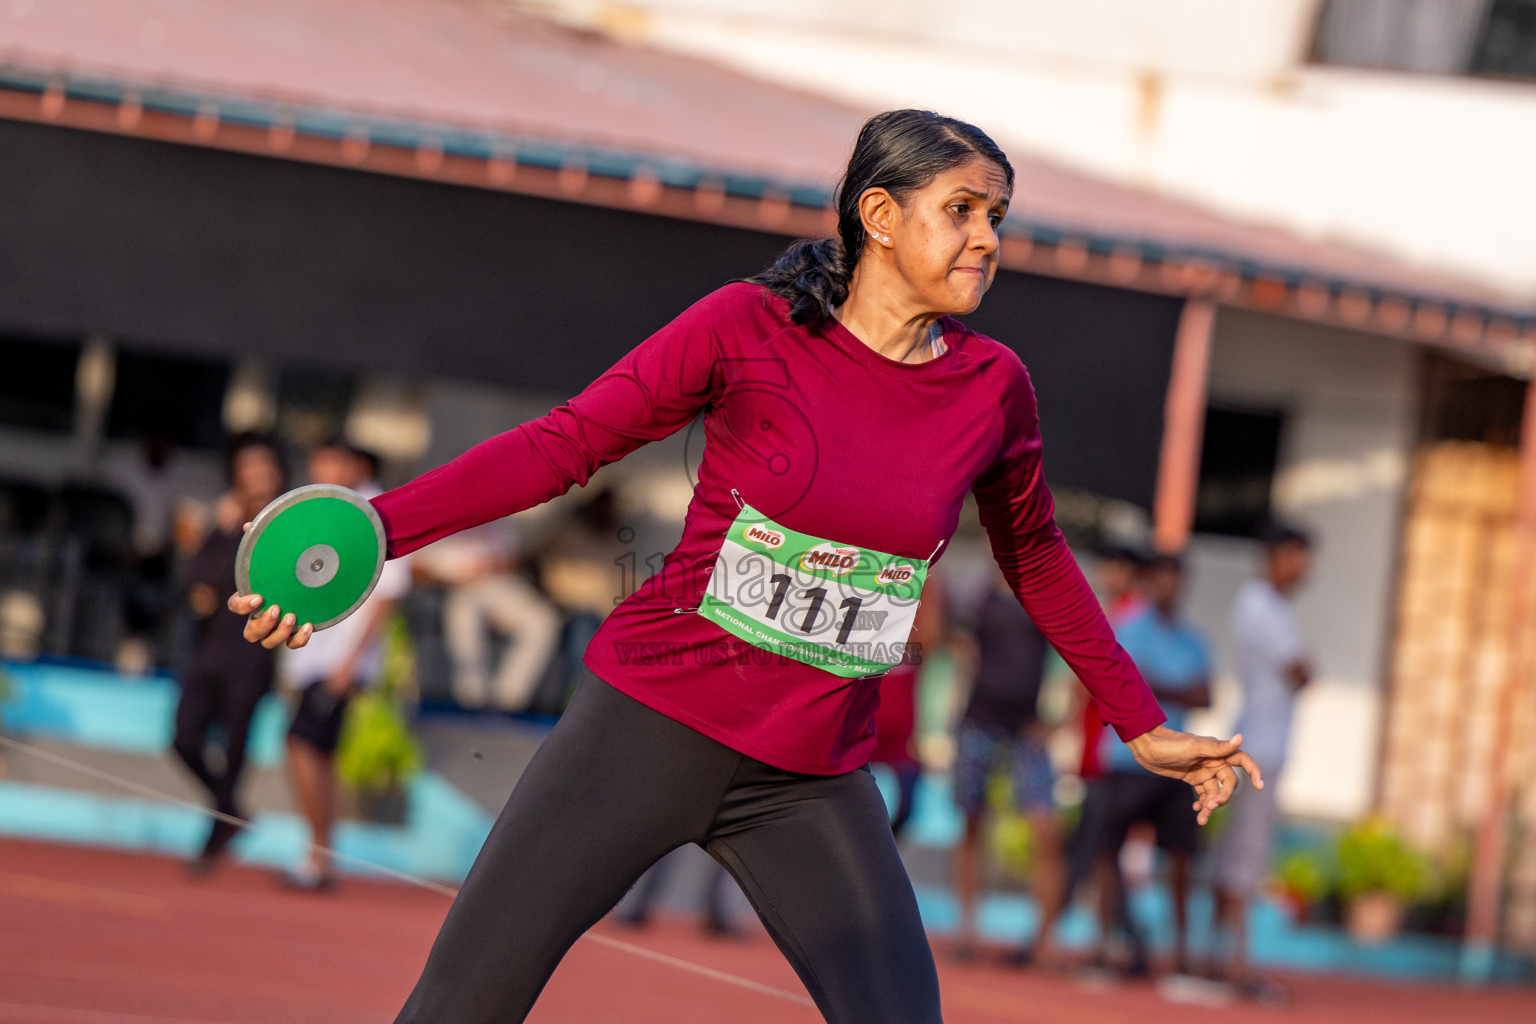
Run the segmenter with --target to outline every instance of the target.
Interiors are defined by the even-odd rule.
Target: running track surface
[[[191,880],[172,859],[83,848],[0,840],[0,1022],[7,1024],[356,1024],[391,1021],[414,981],[449,901],[444,895],[400,884],[346,880],[335,894],[317,896],[278,891],[265,871],[230,867],[208,880]],[[1088,992],[1071,979],[992,967],[951,967],[940,952],[942,983],[949,1024],[1159,1024],[1193,1020],[1426,1023],[1470,1018],[1482,1024],[1536,1020],[1536,991],[1516,989],[1468,992],[1455,988],[1302,977],[1289,978],[1296,1000],[1284,1011],[1244,1006],[1215,1011],[1165,1003],[1147,983]],[[812,1009],[583,940],[568,955],[530,1016],[537,1024],[813,1024],[821,1019]],[[707,941],[687,922],[675,920],[637,934],[600,926],[602,933],[768,985],[803,993],[791,970],[760,931],[743,940]]]

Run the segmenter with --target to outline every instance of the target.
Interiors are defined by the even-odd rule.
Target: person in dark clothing
[[[706,868],[705,880],[700,892],[702,910],[701,925],[705,934],[711,937],[732,937],[739,934],[726,905],[726,870],[719,862],[711,862]],[[652,910],[672,872],[672,862],[664,858],[651,866],[636,885],[631,903],[617,915],[618,922],[625,927],[644,928],[650,923]]]
[[[1045,744],[1045,730],[1036,713],[1048,649],[1047,641],[1008,589],[1005,576],[994,570],[991,583],[975,611],[972,623],[977,658],[968,703],[957,730],[954,780],[956,800],[965,816],[965,831],[956,856],[956,882],[960,908],[960,930],[956,952],[963,960],[974,955],[976,905],[981,841],[987,806],[987,782],[1000,761],[1007,764],[1015,803],[1028,820],[1034,849],[1033,887],[1041,917],[1036,946],[1047,944],[1057,914],[1062,870],[1061,839],[1055,811],[1053,771]]]
[[[175,721],[174,752],[208,791],[217,812],[244,819],[235,797],[244,763],[249,725],[260,700],[272,686],[273,652],[243,640],[245,617],[229,611],[220,597],[233,581],[237,551],[243,534],[242,526],[283,490],[283,464],[272,442],[256,435],[240,435],[231,442],[226,466],[231,490],[219,501],[216,525],[188,566],[188,602],[196,621],[196,636],[185,672]],[[202,850],[189,867],[197,874],[212,868],[241,827],[217,818]],[[217,724],[223,753],[211,765],[208,757],[210,733]]]

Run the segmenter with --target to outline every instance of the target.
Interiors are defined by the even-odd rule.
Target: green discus
[[[317,631],[334,625],[358,609],[373,590],[384,566],[386,541],[382,521],[368,500],[352,490],[336,485],[303,485],[277,498],[259,513],[239,545],[235,569],[237,593],[262,595],[264,608],[277,604],[284,615],[294,613],[297,627],[309,622]]]

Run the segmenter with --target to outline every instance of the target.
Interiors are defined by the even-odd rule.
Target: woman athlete
[[[838,193],[839,238],[794,243],[768,271],[705,296],[566,403],[375,499],[393,558],[471,526],[535,506],[586,482],[596,469],[703,416],[706,444],[682,539],[656,573],[610,614],[583,656],[592,671],[518,782],[451,907],[397,1024],[473,1024],[522,1020],[567,949],[608,912],[649,865],[682,843],[698,843],[734,876],[830,1023],[931,1024],[942,1020],[935,964],[869,762],[880,673],[901,661],[922,579],[972,491],[996,560],[1025,609],[1086,685],[1142,766],[1192,784],[1201,823],[1236,790],[1235,766],[1263,785],[1238,736],[1224,742],[1169,730],[1155,698],[1115,639],[1053,520],[1031,381],[1016,353],[953,319],[976,308],[993,278],[1014,172],[998,146],[976,127],[923,110],[878,114],[862,128]],[[303,645],[312,629],[253,596],[235,596],[230,609],[250,616],[245,636],[268,647]]]

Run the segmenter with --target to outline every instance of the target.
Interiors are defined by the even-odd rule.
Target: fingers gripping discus
[[[317,631],[336,624],[358,609],[372,592],[384,566],[386,541],[382,520],[367,499],[350,489],[333,485],[307,485],[280,496],[261,511],[243,537],[237,553],[235,571],[238,594],[261,594],[264,606],[278,605],[284,615],[294,613],[297,627],[309,622]]]

